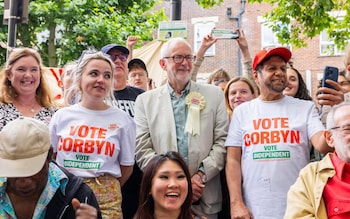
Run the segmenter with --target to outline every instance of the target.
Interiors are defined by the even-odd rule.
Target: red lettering
[[[60,138],[59,141],[58,147],[58,151],[65,151],[69,152],[71,151],[79,153],[91,154],[96,152],[98,154],[104,154],[104,155],[112,157],[114,155],[115,151],[115,144],[112,143],[108,141],[100,140],[95,140],[89,139],[91,140],[80,139],[76,139],[68,137],[69,138]],[[97,151],[94,150],[96,149]]]
[[[251,143],[255,145],[256,144],[258,144],[260,140],[260,136],[259,132],[254,132],[252,133],[251,134]]]
[[[84,146],[84,153],[88,153],[90,154],[94,152],[94,145],[95,141],[93,140],[86,140]]]
[[[291,133],[291,143],[301,144],[300,143],[300,131],[298,131],[292,130]]]
[[[290,130],[281,130],[280,132],[283,139],[283,142],[286,143],[287,141]]]
[[[277,131],[271,131],[270,135],[271,133],[271,140],[270,138],[271,142],[272,143],[279,143],[280,142],[280,138],[279,133],[281,132]]]
[[[106,137],[106,135],[107,129],[100,128],[98,134],[98,138],[100,138],[105,139]]]
[[[269,132],[262,132],[260,133],[261,137],[260,135],[261,140],[260,143],[263,144],[270,144],[270,138],[269,140],[270,135],[269,137]]]
[[[101,154],[102,148],[104,145],[105,141],[102,141],[96,140],[96,146],[98,149],[97,153],[100,154]]]
[[[262,128],[265,129],[270,129],[271,127],[271,120],[269,119],[263,119],[262,122]]]
[[[82,152],[83,147],[84,143],[84,140],[82,139],[75,139],[74,142],[74,146],[73,151],[76,152]]]
[[[90,137],[90,138],[94,138],[95,136],[96,130],[97,132],[99,128],[95,127],[90,127],[91,132]]]
[[[65,151],[70,151],[72,149],[73,145],[73,139],[71,138],[64,138],[62,144],[62,149]]]
[[[261,119],[257,119],[259,120],[253,120],[253,124],[254,130],[258,130],[260,126],[261,122]]]
[[[76,132],[79,127],[80,126],[74,127],[76,126],[71,126],[70,129],[69,135],[72,136],[74,136]]]
[[[264,119],[263,118],[261,127],[264,129],[270,129],[271,127],[271,120],[269,119]]]
[[[58,150],[57,148],[58,151],[62,150],[63,144],[62,145],[63,140],[61,136],[58,143]]]
[[[281,118],[281,128],[289,128],[288,119],[289,118]]]
[[[78,135],[79,137],[83,137],[83,138],[88,136],[89,131],[89,127],[85,125],[81,126],[80,126],[78,131]]]
[[[243,137],[244,141],[244,145],[247,147],[251,146],[251,143],[249,134],[245,134]]]
[[[114,153],[115,149],[115,144],[112,144],[109,142],[106,143],[105,155],[112,157]]]

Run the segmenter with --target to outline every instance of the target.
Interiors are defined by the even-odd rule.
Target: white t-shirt
[[[245,103],[235,109],[229,130],[225,146],[235,146],[242,147],[242,157],[241,164],[243,184],[243,197],[246,205],[252,211],[254,218],[265,219],[269,219],[274,218],[279,219],[283,218],[286,206],[286,199],[289,188],[295,181],[300,171],[310,160],[310,156],[309,139],[316,133],[324,129],[313,102],[286,96],[280,100],[265,102],[259,98]]]
[[[75,175],[83,177],[96,177],[107,173],[117,177],[121,176],[120,165],[127,166],[133,166],[134,160],[136,141],[136,127],[132,118],[125,112],[115,107],[110,107],[106,110],[97,111],[84,108],[79,104],[59,109],[53,116],[49,125],[51,143],[55,152],[57,152],[56,162],[60,165],[66,168]]]

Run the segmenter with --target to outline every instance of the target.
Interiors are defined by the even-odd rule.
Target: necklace
[[[30,109],[30,112],[33,113],[35,112],[34,104],[33,104]],[[27,105],[25,105],[21,103],[17,100],[16,102],[20,104],[22,106],[26,108],[28,108]]]

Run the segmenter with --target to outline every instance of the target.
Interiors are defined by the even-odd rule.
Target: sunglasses
[[[121,54],[115,55],[109,54],[110,57],[113,62],[114,62],[118,59],[123,62],[127,61],[128,55],[129,54]]]

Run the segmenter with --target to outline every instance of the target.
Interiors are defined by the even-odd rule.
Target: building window
[[[268,48],[282,46],[286,47],[290,49],[291,49],[291,46],[289,45],[282,45],[278,40],[276,33],[274,33],[268,22],[263,22],[261,26],[261,42],[262,48]]]
[[[326,32],[327,31],[322,31],[320,35],[320,55],[323,56],[339,56],[344,54],[344,51],[338,49],[334,42],[328,35]]]
[[[340,56],[344,54],[344,52],[343,50],[339,50],[335,44],[333,39],[329,36],[327,32],[325,30],[320,33],[320,55],[323,56]],[[342,10],[338,11],[332,11],[328,13],[333,17],[336,18],[338,22],[343,22],[344,18],[346,15],[346,11]]]
[[[213,22],[207,22],[205,23],[198,23],[194,24],[194,52],[197,53],[197,52],[200,47],[203,37],[211,33],[211,30],[215,27],[215,23]],[[214,44],[206,51],[205,56],[214,56],[215,54],[215,44]]]

